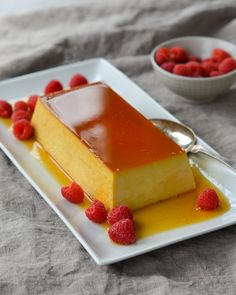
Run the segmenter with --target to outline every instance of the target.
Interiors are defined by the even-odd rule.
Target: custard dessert
[[[43,97],[38,100],[32,121],[35,131],[35,138],[45,150],[74,181],[78,183],[91,198],[101,200],[108,209],[121,204],[126,205],[132,209],[137,209],[194,189],[195,185],[193,174],[186,153],[174,142],[110,88],[105,83],[100,83],[89,84],[73,90],[64,91],[51,95]]]

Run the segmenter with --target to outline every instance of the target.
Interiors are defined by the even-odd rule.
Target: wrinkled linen
[[[4,79],[56,66],[94,57],[105,57],[124,72],[170,112],[193,129],[220,153],[236,162],[236,92],[234,88],[210,104],[191,104],[173,94],[160,84],[150,64],[149,54],[153,47],[159,43],[170,38],[188,35],[197,35],[216,36],[236,43],[236,1],[180,1],[168,0],[157,1],[153,0],[141,1],[129,1],[86,1],[77,6],[67,6],[0,18],[0,78]],[[0,294],[116,294],[236,294],[236,225],[225,229],[176,244],[109,266],[98,266],[62,222],[2,152],[0,154]]]

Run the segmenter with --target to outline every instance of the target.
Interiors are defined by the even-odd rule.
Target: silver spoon
[[[226,159],[215,153],[213,153],[209,152],[199,145],[197,145],[197,137],[193,130],[187,126],[183,124],[173,121],[165,119],[157,119],[153,118],[149,120],[155,125],[155,126],[159,128],[168,136],[172,139],[187,153],[202,153],[215,159],[220,161],[232,169],[232,168],[228,163],[224,162],[229,160],[227,159]]]

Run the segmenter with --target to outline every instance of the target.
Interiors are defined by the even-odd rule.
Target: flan
[[[35,131],[35,138],[39,143],[53,159],[74,181],[78,183],[91,198],[101,200],[108,209],[121,204],[129,206],[133,210],[138,209],[164,199],[171,198],[195,188],[195,183],[191,168],[186,153],[173,141],[108,86],[101,82],[93,83],[73,90],[64,91],[51,95],[42,97],[38,100],[32,120]]]

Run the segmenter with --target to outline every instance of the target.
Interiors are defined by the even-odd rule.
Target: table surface
[[[18,0],[20,1],[12,0],[8,0],[6,1],[0,1],[0,14],[2,15],[6,15],[19,13],[33,11],[39,9],[44,9],[49,8],[55,6],[60,6],[80,3],[83,0]]]

